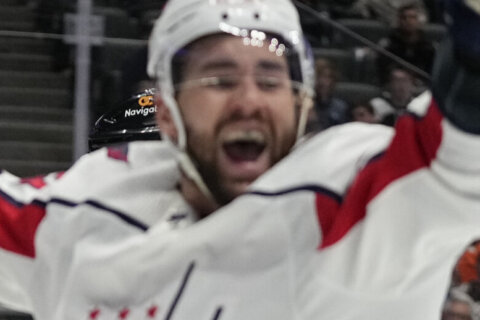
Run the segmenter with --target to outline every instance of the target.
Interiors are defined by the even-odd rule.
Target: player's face
[[[248,185],[288,153],[295,140],[297,117],[295,106],[295,100],[286,59],[269,46],[270,41],[261,47],[239,37],[218,35],[198,41],[193,47],[183,71],[182,83],[178,87],[177,101],[183,117],[187,133],[188,150],[197,163],[200,173],[218,201],[224,204],[244,192]]]

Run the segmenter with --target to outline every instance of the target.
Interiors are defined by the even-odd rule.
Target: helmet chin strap
[[[208,200],[215,204],[218,203],[199,172],[187,150],[187,136],[183,120],[180,113],[178,106],[172,94],[162,94],[162,99],[169,109],[175,126],[177,131],[177,142],[172,141],[171,137],[163,133],[163,139],[169,142],[178,152],[177,157],[180,167],[187,178],[194,182],[194,183],[200,191],[206,198]]]
[[[297,130],[296,139],[296,143],[300,142],[302,137],[305,133],[306,127],[308,121],[308,117],[309,113],[313,106],[313,100],[311,96],[304,90],[301,91],[299,99],[301,100],[300,105],[300,111]]]
[[[218,202],[213,195],[201,176],[191,158],[186,151],[180,150],[178,157],[179,164],[184,173],[187,177],[189,179],[194,182],[202,194],[210,201],[215,204],[218,204]]]

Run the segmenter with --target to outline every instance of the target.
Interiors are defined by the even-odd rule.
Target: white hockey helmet
[[[149,56],[147,70],[150,77],[156,79],[163,102],[170,110],[177,132],[176,146],[181,152],[180,161],[185,170],[198,184],[202,184],[201,178],[197,174],[190,158],[186,151],[187,143],[186,133],[183,121],[175,99],[175,84],[173,83],[172,60],[179,51],[196,40],[209,35],[224,33],[242,37],[249,37],[251,32],[260,31],[280,37],[285,41],[295,54],[297,69],[300,79],[294,79],[299,85],[298,89],[301,97],[297,134],[297,139],[303,135],[308,112],[312,105],[312,99],[314,95],[314,79],[313,56],[309,46],[303,35],[297,10],[290,0],[169,0],[166,5],[160,17],[156,21],[149,40]],[[164,136],[166,141],[170,137]]]

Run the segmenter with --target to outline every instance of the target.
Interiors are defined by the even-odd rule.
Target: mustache
[[[271,135],[275,136],[275,128],[272,122],[271,117],[269,117],[263,112],[259,110],[247,115],[241,110],[235,110],[232,112],[230,112],[223,115],[216,124],[214,128],[214,132],[215,136],[218,136],[223,128],[236,123],[244,121],[247,122],[256,122],[260,124],[262,128],[264,128],[266,132],[270,132]]]

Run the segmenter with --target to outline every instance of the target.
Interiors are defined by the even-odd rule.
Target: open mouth
[[[226,138],[223,143],[223,148],[225,153],[229,159],[235,162],[251,162],[257,160],[261,156],[264,151],[266,147],[266,140],[264,134],[258,131],[237,131],[229,134]]]

